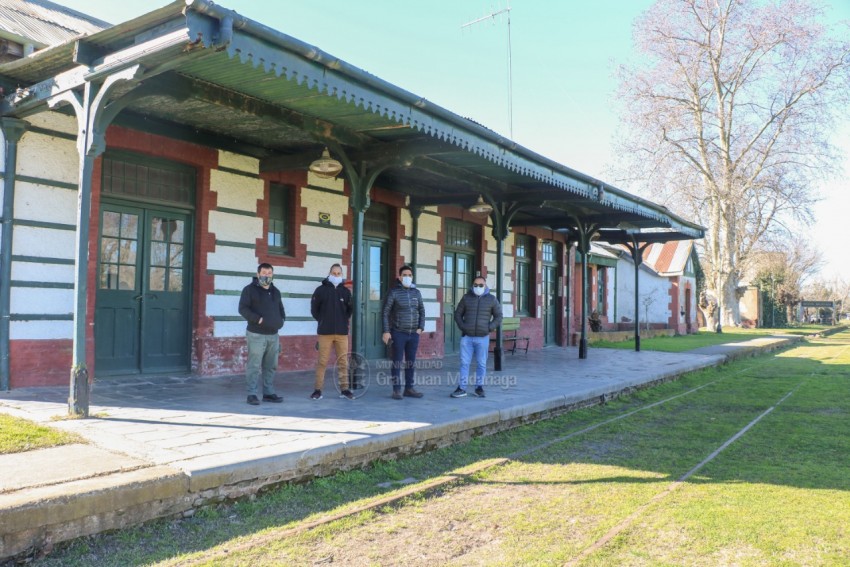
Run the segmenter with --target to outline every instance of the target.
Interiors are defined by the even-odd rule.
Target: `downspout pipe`
[[[413,268],[415,275],[418,265],[418,255],[419,233],[419,220],[422,213],[422,207],[414,206],[409,209],[412,221],[412,240],[411,261],[411,265]]]
[[[0,238],[0,284],[0,390],[9,391],[11,382],[10,365],[11,269],[13,234],[14,200],[16,177],[18,143],[29,125],[26,121],[5,117],[0,120],[0,128],[3,133],[5,148],[3,183],[3,196]]]

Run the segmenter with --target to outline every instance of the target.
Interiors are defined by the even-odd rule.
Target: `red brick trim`
[[[69,384],[72,359],[73,341],[69,339],[34,340],[17,339],[10,341],[9,349],[10,373],[10,388],[49,386],[60,386]]]

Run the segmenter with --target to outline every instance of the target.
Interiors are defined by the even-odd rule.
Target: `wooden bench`
[[[501,328],[503,332],[503,342],[512,342],[512,347],[510,350],[511,354],[515,354],[519,341],[525,341],[524,349],[524,353],[527,354],[530,340],[530,337],[526,336],[521,336],[517,333],[520,329],[520,319],[517,317],[503,317]],[[497,335],[495,331],[490,341],[495,344]]]

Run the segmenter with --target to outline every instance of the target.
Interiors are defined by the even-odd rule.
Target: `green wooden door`
[[[556,269],[554,266],[544,265],[542,269],[542,285],[543,289],[542,306],[542,310],[544,334],[544,344],[548,345],[556,343],[557,313],[557,280]]]
[[[104,205],[101,213],[98,274],[94,330],[95,340],[96,373],[100,374],[129,373],[139,371],[139,355],[141,308],[140,296],[141,288],[139,271],[143,210],[138,208],[111,206]]]
[[[388,250],[386,241],[366,239],[364,243],[365,252],[363,256],[365,261],[364,271],[367,296],[365,313],[366,319],[364,335],[365,335],[366,350],[365,357],[372,359],[377,359],[385,357],[385,346],[382,340],[383,327],[382,318],[383,303],[387,293],[388,275],[388,269],[387,258]]]
[[[551,345],[556,343],[557,337],[557,327],[559,322],[557,305],[558,277],[560,270],[560,247],[556,242],[544,241],[541,245],[542,273],[542,312],[544,345]]]
[[[444,351],[446,355],[459,352],[461,334],[454,321],[454,311],[457,304],[472,284],[473,272],[473,255],[459,252],[446,252],[443,257],[443,305]]]
[[[98,374],[124,374],[189,370],[191,290],[191,217],[188,213],[126,205],[103,203],[101,215],[95,318],[95,347],[96,367]]]

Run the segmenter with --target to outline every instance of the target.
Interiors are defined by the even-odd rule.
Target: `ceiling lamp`
[[[320,158],[312,162],[308,167],[309,171],[322,178],[334,178],[342,171],[343,167],[341,163],[330,156],[328,148],[325,147]]]
[[[488,203],[484,202],[482,197],[480,194],[477,202],[469,207],[468,210],[471,213],[477,213],[488,214],[493,211],[493,207]]]

